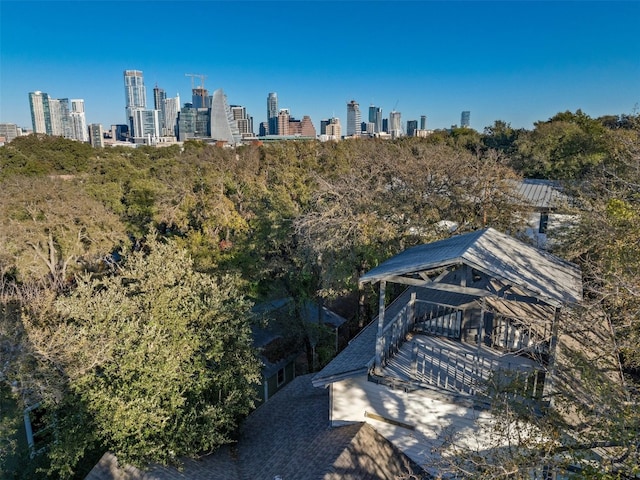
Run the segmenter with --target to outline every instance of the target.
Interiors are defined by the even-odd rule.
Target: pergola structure
[[[360,278],[360,283],[379,283],[379,306],[373,364],[370,373],[376,381],[402,383],[411,390],[425,385],[465,394],[475,394],[482,384],[501,371],[503,377],[514,378],[507,371],[525,375],[527,395],[542,399],[551,387],[558,323],[563,305],[580,303],[582,296],[581,273],[577,266],[492,229],[489,228],[409,249],[375,267]],[[386,305],[386,283],[406,284],[407,290],[390,305]]]

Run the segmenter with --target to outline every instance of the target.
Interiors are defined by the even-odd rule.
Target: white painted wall
[[[503,430],[493,428],[500,423],[487,410],[475,410],[467,400],[462,398],[456,402],[427,389],[410,392],[396,390],[368,381],[366,375],[337,382],[331,385],[331,424],[337,426],[358,422],[367,422],[410,458],[428,471],[436,473],[443,464],[443,459],[451,455],[450,444],[488,454],[493,449],[506,446],[508,442]],[[406,428],[369,417],[366,413],[378,415],[387,419],[412,426],[414,429]],[[514,428],[515,437],[533,435],[533,431],[524,432],[521,425],[518,433]]]

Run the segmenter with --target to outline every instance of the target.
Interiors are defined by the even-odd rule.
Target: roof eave
[[[357,376],[366,375],[369,371],[370,367],[366,366],[353,370],[332,375],[326,377],[322,377],[318,378],[317,376],[312,379],[312,383],[314,387],[326,387],[331,384],[343,380],[349,379]]]
[[[371,275],[368,273],[364,274],[359,280],[359,286],[368,283],[374,284],[382,280],[386,280],[410,273],[422,272],[453,265],[457,265],[463,262],[462,257],[456,257],[454,258],[436,262],[432,262],[416,266],[415,265],[411,268],[403,269],[398,268],[392,272],[384,273],[386,274]]]

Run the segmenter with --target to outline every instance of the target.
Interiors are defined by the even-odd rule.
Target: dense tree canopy
[[[249,305],[238,289],[238,279],[231,276],[214,277],[194,271],[190,256],[171,242],[165,244],[155,240],[147,240],[143,250],[132,253],[113,273],[96,278],[78,277],[76,287],[68,294],[59,296],[46,310],[26,309],[22,318],[30,351],[23,354],[31,356],[40,372],[18,372],[18,379],[30,375],[32,386],[38,383],[44,394],[37,398],[58,423],[66,427],[50,451],[50,470],[63,477],[72,474],[75,461],[91,446],[100,445],[114,452],[125,461],[140,465],[148,461],[164,462],[175,461],[182,455],[197,455],[229,442],[240,420],[252,408],[259,368],[252,346],[249,324]],[[59,386],[54,396],[48,386],[55,383]]]
[[[298,307],[311,298],[327,302],[356,292],[358,275],[405,248],[451,235],[451,224],[460,232],[491,226],[503,231],[515,231],[526,210],[513,199],[513,181],[526,176],[559,180],[581,207],[579,224],[559,253],[583,267],[587,307],[613,324],[630,383],[637,377],[640,365],[639,281],[640,255],[640,126],[636,115],[613,116],[594,119],[580,111],[563,112],[524,131],[499,120],[480,133],[468,129],[441,130],[424,139],[280,142],[227,150],[191,140],[182,147],[95,150],[77,142],[37,135],[17,139],[0,149],[0,270],[3,288],[0,345],[3,354],[2,377],[19,384],[25,400],[44,402],[56,417],[59,440],[45,455],[53,475],[72,476],[90,449],[111,449],[130,461],[171,461],[181,455],[212,449],[229,440],[238,421],[250,408],[257,368],[251,352],[245,298],[257,300],[292,295]],[[321,350],[322,336],[292,322],[301,343]],[[611,409],[619,421],[631,418]],[[311,360],[309,368],[322,367]]]

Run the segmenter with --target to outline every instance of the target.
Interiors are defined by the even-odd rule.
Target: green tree
[[[560,113],[545,122],[537,122],[533,131],[519,137],[516,143],[519,151],[515,154],[514,165],[524,176],[562,180],[581,179],[604,161],[608,153],[607,142],[609,131],[598,121],[578,110],[576,113],[568,112]]]
[[[44,369],[62,374],[67,385],[63,396],[43,397],[44,408],[54,415],[59,429],[58,440],[49,447],[50,472],[63,477],[72,475],[85,452],[96,446],[111,450],[124,462],[143,465],[147,462],[176,462],[182,456],[194,456],[230,441],[240,421],[252,408],[260,368],[253,350],[248,318],[250,306],[238,290],[238,279],[230,276],[215,278],[194,271],[192,261],[184,250],[176,249],[174,244],[148,239],[143,250],[130,254],[118,274],[95,279],[80,277],[73,292],[56,300],[45,321],[32,313],[24,319],[33,354]]]
[[[46,277],[56,283],[68,281],[75,271],[96,267],[104,257],[110,253],[126,239],[124,228],[118,217],[84,192],[82,183],[77,178],[43,177],[26,177],[18,176],[4,180],[0,185],[0,215],[6,227],[0,233],[0,257],[13,264],[21,281],[29,281]]]
[[[640,210],[640,121],[636,116],[634,129],[620,129],[612,132],[610,148],[611,156],[583,182],[574,185],[572,192],[584,207],[580,213],[580,222],[567,239],[564,249],[566,257],[581,264],[584,273],[587,298],[604,310],[611,320],[616,332],[624,363],[638,382],[640,369],[640,315]]]
[[[510,124],[501,120],[496,120],[493,125],[485,128],[482,137],[483,144],[488,148],[497,150],[509,155],[513,154],[516,150],[516,141],[525,130],[519,129],[513,129]]]

